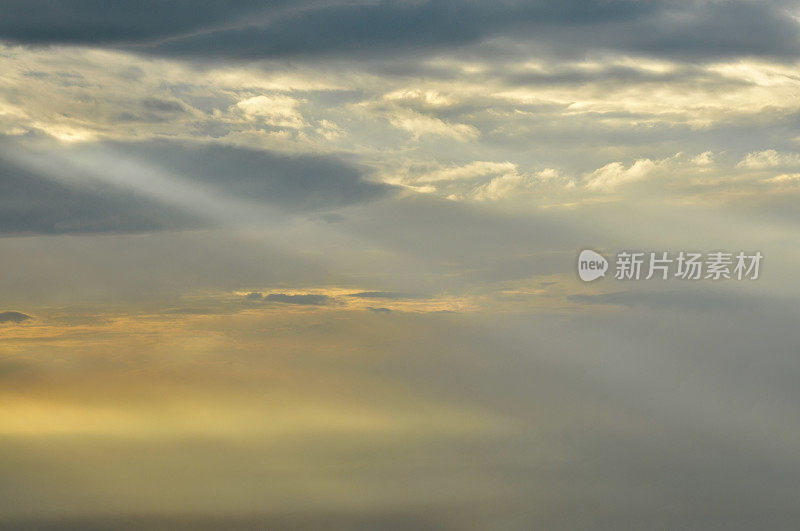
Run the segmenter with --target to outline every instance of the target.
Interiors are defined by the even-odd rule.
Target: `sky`
[[[5,0],[0,15],[0,528],[229,529],[793,529],[800,516],[797,487],[800,476],[800,328],[800,249],[800,4],[793,1],[674,0],[519,1],[175,1]],[[762,253],[757,280],[603,279],[583,283],[575,268],[582,249],[596,249],[612,263],[618,251]]]

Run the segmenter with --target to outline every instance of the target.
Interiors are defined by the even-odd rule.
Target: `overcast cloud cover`
[[[794,1],[294,1],[6,1],[0,4],[0,462],[0,527],[72,528],[659,529],[794,529],[800,516],[798,270],[800,266],[800,4]],[[600,251],[760,251],[766,257],[757,281],[579,281],[575,271],[577,253],[586,247]]]

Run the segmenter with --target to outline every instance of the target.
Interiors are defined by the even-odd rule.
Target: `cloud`
[[[142,101],[142,107],[146,109],[169,114],[180,113],[186,112],[186,110],[181,102],[176,100],[170,100],[155,98],[147,98]]]
[[[0,323],[18,323],[33,319],[32,317],[23,313],[15,311],[0,311]]]
[[[690,160],[690,162],[696,165],[701,166],[709,166],[714,164],[714,153],[711,151],[706,151],[697,155]]]
[[[413,138],[418,139],[423,136],[437,136],[449,138],[463,142],[476,139],[480,136],[480,131],[472,125],[460,123],[452,123],[408,109],[393,111],[387,116],[391,124],[412,134]]]
[[[761,304],[747,296],[735,293],[705,289],[698,290],[648,291],[622,291],[597,294],[578,294],[569,296],[568,299],[581,304],[614,305],[633,307],[641,306],[659,310],[681,310],[710,311],[719,310],[748,312]]]
[[[297,100],[288,96],[278,94],[276,95],[262,95],[249,98],[239,101],[236,106],[248,119],[255,120],[259,119],[263,120],[265,124],[281,127],[288,127],[299,129],[307,125],[297,107],[300,102]]]
[[[446,94],[441,93],[435,90],[423,90],[410,88],[408,89],[401,89],[385,94],[382,98],[387,101],[395,101],[413,105],[423,108],[434,109],[454,105],[458,100]]]
[[[743,56],[789,57],[798,52],[797,29],[787,2],[632,1],[506,2],[500,8],[492,4],[449,0],[414,2],[271,3],[267,6],[246,2],[182,1],[166,3],[150,0],[135,7],[120,1],[104,3],[101,10],[93,2],[63,1],[56,7],[43,0],[5,2],[0,13],[0,38],[30,44],[72,43],[125,47],[148,53],[197,57],[252,58],[324,55],[329,56],[385,56],[476,45],[491,40],[496,42],[506,39],[536,51],[554,55],[583,56],[589,51],[610,50],[631,55],[654,55],[706,60],[722,57]]]
[[[288,155],[274,152],[221,145],[180,142],[150,142],[135,144],[116,143],[111,146],[135,158],[149,161],[169,170],[212,187],[220,194],[232,196],[240,199],[262,201],[287,210],[323,210],[373,200],[386,195],[393,191],[391,186],[366,180],[362,170],[333,156],[309,154]]]
[[[0,156],[0,233],[42,233],[47,234],[109,232],[142,232],[203,226],[202,220],[198,217],[165,205],[142,194],[100,183],[88,186],[84,184],[59,180],[33,169],[25,168]]]
[[[251,303],[265,303],[273,302],[300,305],[319,306],[326,305],[333,301],[333,298],[327,295],[319,294],[297,294],[275,293],[264,294],[260,292],[251,292],[244,295],[244,301]]]
[[[518,164],[508,161],[499,162],[478,160],[464,164],[407,166],[383,176],[386,182],[398,184],[423,193],[432,193],[454,200],[467,200],[490,201],[508,199],[532,194],[572,188],[575,184],[572,180],[562,175],[558,169],[548,168],[533,172],[522,172]]]
[[[795,166],[800,165],[800,154],[794,153],[782,153],[772,149],[748,153],[745,158],[738,163],[736,167],[752,169],[766,169],[784,166]]]
[[[590,173],[586,178],[586,187],[592,190],[596,190],[609,191],[621,185],[641,180],[652,174],[658,165],[652,159],[638,159],[627,168],[620,162],[612,162]]]
[[[263,297],[263,301],[268,302],[274,302],[301,305],[321,306],[329,303],[333,300],[329,296],[318,294],[295,294],[271,293]]]
[[[348,297],[367,299],[390,299],[395,300],[410,299],[421,298],[417,296],[403,293],[380,291],[364,291],[366,292],[361,292],[349,294]]]
[[[800,180],[800,173],[792,173],[790,174],[781,174],[777,176],[765,179],[765,182],[776,184],[797,184]]]
[[[335,209],[346,205],[369,201],[388,195],[392,186],[366,181],[361,170],[332,156],[312,155],[289,155],[233,147],[176,142],[106,143],[77,146],[46,144],[47,150],[34,149],[25,143],[0,138],[0,232],[17,233],[141,232],[206,227],[216,224],[206,203],[220,208],[228,201],[234,200],[258,210],[260,205],[267,205],[284,213]],[[196,196],[202,189],[205,202],[195,204]],[[166,180],[174,178],[179,187]]]
[[[515,170],[493,178],[487,183],[475,188],[472,194],[476,200],[495,200],[506,199],[535,192],[545,185],[557,183],[560,187],[570,188],[574,185],[573,181],[562,178],[558,170],[551,168],[547,168],[532,174],[520,173]]]
[[[502,162],[482,161],[475,161],[464,165],[441,168],[428,173],[421,174],[412,179],[411,182],[430,183],[436,183],[440,182],[470,180],[489,177],[517,171],[517,165],[507,161]]]
[[[0,35],[12,41],[35,44],[69,43],[74,44],[134,44],[178,36],[224,25],[255,10],[251,2],[220,2],[212,0],[178,0],[166,3],[155,0],[144,0],[135,6],[125,1],[113,0],[106,2],[98,2],[79,0],[67,0],[56,5],[44,0],[9,0],[0,7]],[[280,6],[281,2],[273,2],[274,6]]]

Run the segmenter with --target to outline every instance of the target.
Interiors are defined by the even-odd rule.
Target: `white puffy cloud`
[[[605,165],[590,173],[586,179],[586,187],[591,190],[609,191],[614,189],[621,185],[642,180],[652,174],[656,169],[658,164],[650,159],[639,159],[626,168],[622,162],[613,162]]]
[[[507,172],[474,189],[473,194],[474,199],[481,200],[493,200],[506,199],[535,191],[539,187],[562,179],[560,172],[555,169],[549,168],[533,173],[519,173],[515,167],[514,171]],[[571,181],[564,180],[561,185],[568,188],[575,184]]]
[[[445,94],[435,90],[407,89],[401,89],[385,94],[382,98],[388,101],[395,101],[404,102],[433,107],[444,107],[452,105],[457,101],[453,96]]]
[[[261,119],[266,123],[273,126],[294,128],[298,129],[304,127],[306,123],[302,115],[297,108],[300,101],[291,97],[280,94],[273,94],[271,95],[261,95],[248,98],[240,101],[235,105],[247,118],[252,120]]]
[[[792,153],[785,153],[779,152],[773,149],[769,149],[763,151],[751,152],[737,164],[737,167],[752,169],[765,169],[783,166],[800,164],[800,154]]]
[[[510,173],[515,173],[517,170],[517,165],[510,162],[475,161],[464,165],[453,165],[422,174],[413,179],[419,182],[425,182],[432,183],[446,181],[457,181],[472,180],[478,178],[483,178]]]
[[[796,184],[800,183],[800,173],[790,173],[788,174],[782,174],[771,178],[765,179],[765,182],[773,184]]]
[[[414,139],[418,139],[424,135],[444,137],[464,142],[476,139],[480,136],[479,130],[471,125],[460,123],[451,123],[432,116],[408,109],[399,109],[389,114],[388,118],[391,124],[396,127],[411,133]]]
[[[698,166],[709,166],[714,164],[714,153],[711,151],[706,151],[697,155],[690,160],[690,162]]]

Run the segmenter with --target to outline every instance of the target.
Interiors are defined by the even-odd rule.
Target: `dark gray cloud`
[[[331,209],[379,197],[391,191],[391,186],[366,181],[358,168],[332,157],[311,155],[291,156],[231,147],[173,142],[147,143],[110,143],[74,148],[89,160],[95,154],[107,155],[109,150],[130,160],[141,160],[154,167],[206,185],[222,198],[231,197],[272,206],[290,214],[299,211]],[[41,169],[23,167],[22,163],[0,157],[0,233],[42,233],[141,232],[209,226],[210,222],[197,213],[190,213],[179,207],[166,204],[134,190],[97,180],[68,178],[56,171],[54,175],[45,174]],[[3,141],[10,150],[26,150],[24,144]],[[50,154],[71,153],[58,145]],[[111,166],[104,170],[113,175],[115,168]]]
[[[328,304],[331,300],[331,298],[325,295],[317,294],[296,294],[296,295],[280,293],[271,293],[263,297],[263,301],[284,303],[302,305],[307,305],[318,306]]]
[[[23,313],[15,311],[2,311],[0,314],[0,323],[18,323],[26,321],[32,319],[32,317]]]
[[[790,4],[784,2],[636,1],[546,1],[489,3],[433,0],[425,2],[333,3],[301,3],[287,7],[285,3],[239,2],[150,2],[142,3],[70,1],[55,5],[42,1],[4,3],[0,11],[0,38],[25,43],[82,43],[130,46],[149,53],[202,57],[256,58],[322,54],[359,54],[372,55],[468,45],[499,37],[511,37],[527,55],[534,51],[575,55],[608,50],[630,53],[689,57],[694,58],[749,55],[788,57],[798,53],[797,25],[785,10]]]
[[[185,112],[183,105],[177,101],[166,100],[157,98],[149,98],[142,101],[143,108],[164,113],[180,113]]]
[[[368,291],[364,292],[360,292],[347,295],[350,297],[370,299],[410,299],[419,298],[421,297],[409,294],[383,291]]]
[[[134,158],[144,160],[170,171],[216,188],[219,193],[247,200],[262,201],[276,207],[291,211],[302,210],[324,210],[374,199],[391,192],[392,186],[366,181],[362,171],[353,165],[332,156],[312,155],[286,155],[263,151],[222,145],[173,142],[151,142],[138,144],[108,144],[112,148]]]
[[[166,206],[137,193],[98,183],[89,186],[63,181],[58,181],[0,158],[0,233],[42,233],[46,234],[108,232],[141,232],[202,226],[202,221],[196,217]]]
[[[520,52],[529,56],[531,52],[576,55],[608,50],[621,52],[697,58],[744,55],[791,56],[798,52],[796,23],[784,12],[781,2],[636,2],[622,1],[522,2],[488,3],[431,1],[419,3],[386,2],[373,5],[333,6],[305,11],[276,23],[260,26],[242,27],[167,41],[150,48],[157,53],[211,56],[262,57],[306,54],[358,53],[370,55],[469,45],[491,38],[507,37],[522,43]]]
[[[53,2],[45,0],[10,0],[0,5],[0,32],[5,38],[20,42],[40,44],[59,43],[91,44],[106,43],[132,43],[156,40],[228,25],[242,16],[264,9],[264,2],[243,0],[237,2],[181,0],[162,2],[158,0],[145,0],[133,3],[122,0],[69,0],[62,2]],[[288,2],[272,1],[268,4],[276,8]]]

